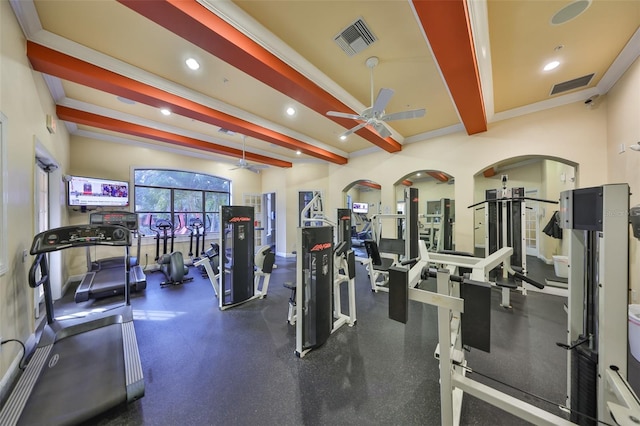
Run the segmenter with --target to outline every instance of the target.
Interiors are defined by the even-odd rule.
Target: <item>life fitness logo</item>
[[[252,220],[248,217],[233,217],[231,218],[230,218],[229,222],[233,223],[238,222],[248,222]]]
[[[51,368],[55,367],[58,362],[60,357],[59,354],[55,353],[50,359],[48,363],[48,367]]]
[[[316,252],[325,250],[331,247],[331,243],[330,242],[327,242],[323,243],[319,243],[313,246],[310,250],[310,252]]]

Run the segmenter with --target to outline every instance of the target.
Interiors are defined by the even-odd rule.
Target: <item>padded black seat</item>
[[[497,276],[495,282],[497,286],[502,287],[513,289],[517,289],[518,285],[515,279],[511,276],[507,278],[505,278],[501,276]]]
[[[394,262],[392,258],[384,258],[380,256],[380,254],[377,243],[373,240],[365,240],[364,244],[368,255],[371,258],[374,270],[381,271],[388,271]]]

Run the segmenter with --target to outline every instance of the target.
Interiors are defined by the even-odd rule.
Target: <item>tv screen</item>
[[[129,205],[129,186],[128,182],[105,179],[74,176],[70,176],[68,182],[67,201],[69,206],[106,207],[121,207]]]
[[[354,202],[352,205],[352,209],[354,213],[364,213],[364,214],[368,213],[368,204],[366,203],[358,203]]]

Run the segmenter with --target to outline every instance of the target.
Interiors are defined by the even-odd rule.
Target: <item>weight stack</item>
[[[597,425],[597,412],[597,372],[598,368],[597,353],[581,344],[575,348],[572,353],[571,402],[571,422],[581,425]]]

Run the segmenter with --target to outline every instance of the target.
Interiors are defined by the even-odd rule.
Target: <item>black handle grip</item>
[[[542,284],[518,272],[514,272],[512,275],[516,278],[526,282],[540,289],[542,289],[545,287],[544,284]]]

